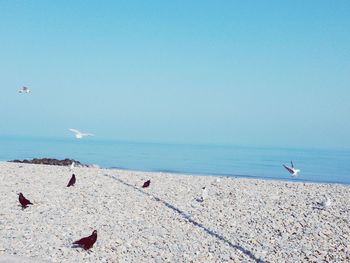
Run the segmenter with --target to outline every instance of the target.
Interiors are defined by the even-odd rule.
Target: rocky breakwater
[[[82,163],[76,160],[72,159],[68,159],[68,158],[61,160],[56,159],[52,158],[35,158],[31,160],[13,160],[8,162],[12,162],[18,163],[35,164],[53,165],[62,166],[68,166],[72,165],[73,162],[75,166],[84,167],[88,167],[88,165]]]

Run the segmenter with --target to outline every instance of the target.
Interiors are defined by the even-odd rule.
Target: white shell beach
[[[93,168],[73,168],[77,181],[74,187],[66,187],[72,173],[67,167],[0,162],[0,262],[186,262],[350,262],[350,189],[348,185],[299,183],[238,178],[180,175]],[[71,247],[72,242],[91,233],[95,228],[98,232],[97,242],[89,251]],[[19,191],[34,204],[23,210],[18,201]],[[326,196],[333,202],[325,209],[320,209],[316,203],[323,201]],[[205,185],[208,196],[201,203],[200,196]],[[141,184],[148,179],[152,180],[150,187],[143,189]]]

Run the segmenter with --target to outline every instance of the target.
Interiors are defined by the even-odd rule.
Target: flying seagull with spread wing
[[[300,169],[296,169],[294,166],[293,162],[291,160],[291,165],[290,167],[283,164],[283,166],[294,178],[294,176],[298,176],[299,172],[300,174]]]
[[[22,93],[29,93],[32,91],[27,87],[24,86],[17,92]]]
[[[80,130],[70,128],[69,130],[74,133],[75,133],[75,137],[78,139],[82,139],[83,137],[90,136],[94,136],[94,134],[89,133],[85,133],[78,131]]]

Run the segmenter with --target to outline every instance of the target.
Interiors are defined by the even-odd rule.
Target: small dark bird
[[[23,209],[26,208],[27,208],[28,205],[33,205],[33,203],[32,203],[27,199],[24,197],[22,193],[19,193],[19,201]]]
[[[150,182],[152,181],[149,180],[145,182],[144,183],[142,187],[142,188],[146,188],[150,186]]]
[[[75,175],[74,173],[68,183],[67,187],[74,186],[74,185],[76,181]]]
[[[92,248],[97,239],[97,232],[95,229],[90,236],[86,237],[83,238],[74,242],[73,244],[83,248],[86,250]]]

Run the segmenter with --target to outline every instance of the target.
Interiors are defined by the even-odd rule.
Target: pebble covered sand
[[[346,185],[299,183],[236,178],[180,175],[113,170],[94,168],[74,168],[77,180],[75,187],[66,188],[72,173],[67,167],[0,162],[0,260],[10,256],[29,258],[36,261],[55,262],[254,262],[350,262],[350,187]],[[71,247],[72,242],[82,237],[90,235],[95,228],[98,232],[97,241],[92,249],[88,251]],[[23,210],[19,205],[17,193],[21,192],[35,204]],[[331,205],[325,209],[321,209],[317,203],[323,201],[327,196],[331,201]],[[199,199],[205,185],[209,196],[201,203]],[[145,189],[141,188],[143,182],[151,179],[151,186]]]

